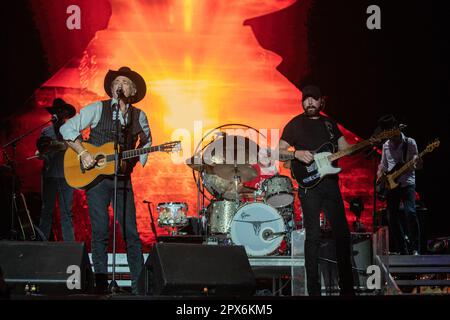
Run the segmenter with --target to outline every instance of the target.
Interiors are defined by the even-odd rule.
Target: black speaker
[[[147,260],[139,281],[139,289],[141,294],[150,295],[167,295],[200,296],[210,295],[221,296],[252,296],[255,291],[255,278],[246,253],[243,246],[221,246],[190,244],[157,243],[153,248]]]
[[[6,284],[4,280],[3,273],[1,266],[0,267],[0,299],[7,299],[8,297],[8,292]]]
[[[68,242],[28,242],[0,241],[0,264],[2,267],[4,279],[10,292],[16,294],[32,293],[51,294],[74,293],[89,292],[93,287],[93,275],[90,263],[84,243]]]

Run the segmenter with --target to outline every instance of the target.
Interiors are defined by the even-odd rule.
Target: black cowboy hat
[[[396,128],[398,128],[401,130],[407,127],[405,126],[407,125],[398,122],[394,115],[390,114],[386,114],[378,119],[377,123],[377,127],[375,129],[373,133],[373,135],[377,135],[384,131]]]
[[[52,106],[44,108],[51,114],[54,115],[54,114],[58,115],[62,115],[65,118],[71,118],[76,114],[76,110],[75,107],[70,104],[66,103],[63,99],[59,98],[54,98]]]
[[[391,114],[388,114],[383,116],[378,120],[378,127],[382,130],[388,130],[399,126],[398,122],[395,117]]]
[[[140,101],[145,97],[146,91],[146,85],[145,81],[142,76],[137,73],[138,72],[133,71],[128,67],[121,67],[118,71],[113,70],[109,70],[105,77],[104,82],[104,88],[109,97],[112,97],[113,95],[111,91],[111,85],[113,80],[119,76],[124,76],[128,78],[135,84],[137,91],[136,93],[130,100],[131,103],[136,103]]]

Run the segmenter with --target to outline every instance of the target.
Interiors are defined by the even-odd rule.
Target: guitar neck
[[[149,147],[132,150],[122,152],[122,159],[127,159],[132,158],[145,154],[157,151],[160,151],[160,146],[156,146],[152,147]]]
[[[414,159],[412,159],[405,164],[399,169],[391,175],[391,178],[394,180],[403,174],[410,169],[411,169],[414,163]],[[427,150],[423,150],[418,156],[420,158],[424,156],[424,155],[429,152]]]
[[[148,147],[137,149],[125,151],[123,151],[121,155],[123,160],[132,158],[137,157],[141,155],[157,151],[159,151],[161,146],[155,146],[153,147]],[[114,161],[114,154],[110,154],[106,156],[106,162]]]
[[[370,145],[371,143],[367,140],[365,140],[355,144],[348,148],[337,152],[330,155],[328,158],[329,161],[332,162],[336,160],[366,147]]]

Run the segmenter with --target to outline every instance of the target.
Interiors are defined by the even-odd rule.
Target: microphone
[[[122,88],[123,87],[120,87],[116,90],[117,98],[120,102],[121,99],[124,103],[129,103],[129,97],[126,97]]]

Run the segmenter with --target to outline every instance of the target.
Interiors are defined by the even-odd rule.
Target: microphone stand
[[[117,205],[118,183],[118,177],[120,165],[119,142],[119,138],[120,122],[119,118],[120,106],[120,97],[118,97],[118,101],[115,108],[116,114],[114,121],[115,121],[114,147],[115,170],[114,171],[114,188],[113,211],[113,238],[112,275],[112,279],[108,287],[108,293],[115,294],[119,292],[119,287],[115,279],[116,259],[116,233],[117,211]]]
[[[377,218],[377,209],[376,205],[377,203],[377,195],[376,191],[377,187],[377,177],[378,165],[377,150],[379,149],[377,145],[374,145],[371,150],[367,153],[366,158],[368,158],[372,157],[373,161],[373,175],[374,173],[373,182],[373,203],[372,220],[373,218],[372,227],[372,232],[375,233],[379,226],[379,224]]]
[[[41,128],[52,122],[54,118],[47,121],[23,134],[15,138],[2,146],[3,150],[2,151],[4,155],[8,165],[10,166],[12,174],[11,189],[11,219],[10,240],[16,240],[17,232],[15,228],[15,223],[17,212],[16,200],[17,196],[17,189],[16,180],[18,180],[15,163],[16,159],[17,143],[32,133]],[[12,158],[10,159],[5,149],[10,146],[12,146]]]
[[[145,200],[142,202],[147,204],[150,215],[151,223],[151,227],[153,234],[154,232],[156,242],[158,242],[158,236],[157,231],[154,220],[153,215],[151,208],[151,202],[147,200]]]

